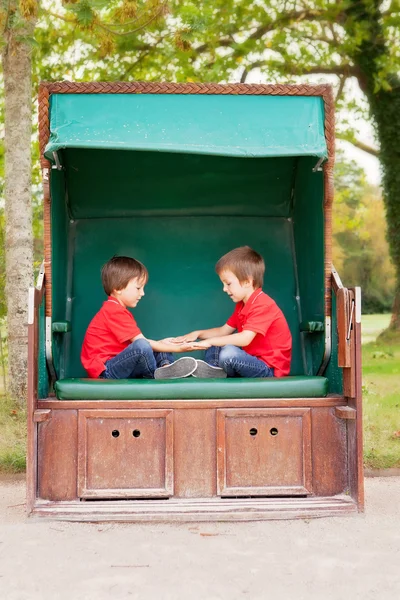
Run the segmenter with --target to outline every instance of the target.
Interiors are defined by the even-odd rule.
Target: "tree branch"
[[[246,66],[245,69],[247,72],[246,77],[249,72],[255,68],[266,67],[272,67],[280,70],[289,75],[293,75],[302,76],[310,74],[324,74],[340,76],[347,78],[352,76],[357,77],[358,75],[358,69],[350,64],[334,65],[327,67],[299,67],[278,61],[264,60],[257,60]]]
[[[163,4],[157,12],[153,15],[145,22],[140,26],[134,29],[130,30],[126,32],[120,32],[114,31],[100,22],[95,22],[95,26],[96,26],[106,31],[115,36],[119,36],[119,37],[132,35],[133,34],[144,29],[162,15],[164,11],[165,5]],[[120,25],[123,26],[123,24]]]
[[[336,133],[336,138],[350,143],[354,146],[371,155],[379,158],[380,154],[379,150],[368,145],[358,140],[351,136],[341,133]]]
[[[243,44],[245,44],[250,40],[259,40],[267,33],[279,27],[284,27],[295,21],[320,21],[326,18],[326,11],[312,10],[293,11],[282,15],[274,20],[267,23],[259,27],[251,34],[247,37]],[[197,54],[207,51],[210,46],[227,47],[231,46],[233,39],[224,37],[218,40],[214,43],[206,43],[194,49]],[[232,32],[231,36],[241,33],[245,33],[242,31]]]
[[[339,78],[340,80],[339,86],[335,99],[335,103],[337,103],[341,96],[347,79],[346,75],[344,75]]]
[[[252,67],[248,68],[249,67],[245,67],[243,71],[240,79],[240,83],[245,83],[248,75],[250,71],[251,69],[252,71]]]

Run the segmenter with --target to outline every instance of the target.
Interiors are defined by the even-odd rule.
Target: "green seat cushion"
[[[328,380],[323,377],[292,376],[294,377],[256,379],[252,378],[206,379],[189,378],[182,380],[141,380],[135,379],[113,380],[77,378],[62,379],[56,382],[55,387],[57,398],[61,400],[140,400],[179,399],[230,399],[253,398],[298,398],[323,397],[327,395],[328,387]]]

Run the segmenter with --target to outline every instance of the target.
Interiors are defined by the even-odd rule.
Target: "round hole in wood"
[[[112,436],[115,438],[118,438],[120,434],[121,433],[117,430],[113,430],[112,432]]]
[[[141,434],[140,430],[136,429],[135,430],[134,429],[132,433],[133,437],[135,437],[136,438],[140,436]]]
[[[257,435],[258,431],[256,428],[251,428],[249,432],[251,436],[253,436]]]
[[[278,429],[274,427],[270,429],[270,433],[273,437],[274,436],[278,435]]]

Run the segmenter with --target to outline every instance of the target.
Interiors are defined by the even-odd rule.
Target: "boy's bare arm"
[[[256,332],[246,330],[239,333],[234,333],[230,335],[219,336],[207,338],[204,342],[193,342],[192,346],[194,350],[195,349],[204,349],[208,348],[212,346],[216,346],[221,347],[227,345],[232,345],[240,347],[244,347],[250,344],[256,335]]]
[[[196,330],[192,332],[185,335],[173,338],[174,343],[193,342],[198,339],[202,339],[203,340],[214,337],[226,336],[231,334],[236,330],[227,324],[220,327],[202,330]]]
[[[193,350],[193,344],[191,343],[184,342],[180,344],[174,343],[171,340],[174,338],[166,338],[162,340],[153,340],[146,338],[143,334],[139,334],[139,335],[132,339],[132,342],[138,339],[146,339],[149,343],[153,351],[160,352],[173,352],[177,353],[191,351]]]

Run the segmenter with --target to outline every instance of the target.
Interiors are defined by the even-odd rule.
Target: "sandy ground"
[[[400,477],[366,479],[367,512],[362,516],[293,521],[275,521],[256,523],[231,523],[162,525],[112,524],[86,524],[27,520],[24,511],[25,482],[9,478],[0,481],[0,600],[102,600],[106,599],[217,600],[253,599],[338,600],[400,600]]]

